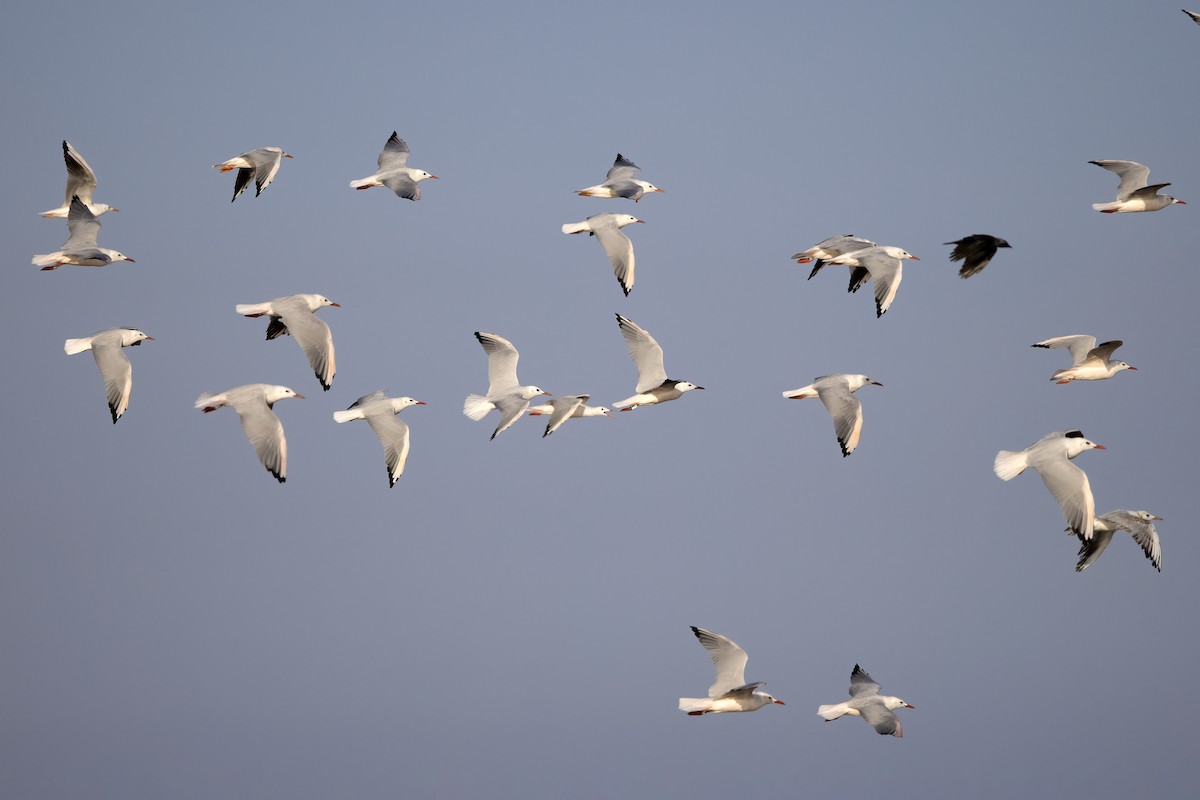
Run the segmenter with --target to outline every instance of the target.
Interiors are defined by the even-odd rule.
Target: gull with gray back
[[[745,683],[744,672],[748,657],[743,649],[725,636],[691,626],[691,630],[709,654],[716,668],[717,674],[715,682],[710,686],[707,698],[679,698],[678,708],[692,717],[715,713],[748,712],[773,704],[785,705],[785,703],[758,689],[764,682]]]

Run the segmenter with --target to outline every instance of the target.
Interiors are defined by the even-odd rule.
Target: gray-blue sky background
[[[6,522],[0,548],[0,783],[12,797],[687,797],[876,796],[890,785],[923,796],[1191,797],[1200,775],[1195,756],[1196,568],[1194,315],[1200,169],[1195,161],[1200,31],[1171,3],[796,3],[567,5],[211,4],[182,11],[118,2],[9,9],[1,31],[5,191],[0,193],[9,377],[0,404]],[[667,406],[569,424],[544,441],[539,420],[525,420],[490,443],[495,416],[476,424],[461,416],[462,397],[486,388],[485,359],[472,331],[495,331],[519,346],[521,380],[608,404],[632,394],[636,376],[612,315],[619,310],[663,344],[669,375],[708,387]],[[1073,426],[1109,449],[1081,455],[1100,509],[1145,508],[1164,517],[1161,576],[1124,534],[1081,576],[1058,508],[1033,473],[1004,484],[991,473],[993,455]],[[85,154],[101,179],[96,198],[122,210],[103,217],[100,240],[138,263],[40,273],[29,258],[58,248],[66,226],[35,216],[61,201],[63,137]],[[786,257],[832,234],[851,232],[914,252],[894,306],[878,321],[866,292],[848,296],[840,268],[813,278]],[[277,404],[290,444],[288,483],[279,487],[257,462],[230,409],[206,416],[191,407],[198,394],[258,381],[289,385],[309,398]],[[234,315],[234,304],[317,291],[343,304],[321,312],[337,342],[338,377],[323,394],[293,341],[263,342],[264,323]],[[688,719],[675,699],[705,692],[713,670],[688,624],[727,634],[750,652],[747,674],[789,705],[752,714]],[[404,412],[414,442],[404,477],[388,491],[380,446],[365,424],[334,425],[331,412],[383,387],[429,403]],[[157,338],[130,351],[135,385],[128,414],[112,426],[91,356],[64,356],[62,341],[129,324]],[[843,460],[823,406],[779,396],[828,372],[864,372],[886,385],[860,391],[866,421],[860,449]],[[823,724],[815,705],[843,699],[854,662],[911,703],[902,740],[879,737],[858,719]],[[1074,332],[1126,340],[1119,356],[1140,368],[1103,383],[1057,386],[1047,380],[1068,355],[1028,348],[1033,341]],[[626,300],[595,241],[561,235],[559,225],[609,210],[636,213],[637,285]],[[1112,199],[1118,179],[1087,161],[1141,160],[1188,205],[1151,214],[1100,216],[1089,205]],[[411,164],[439,175],[416,204],[346,184],[367,175],[392,129],[412,145]],[[265,144],[293,152],[266,193],[229,202],[233,180],[209,165]],[[597,182],[619,150],[668,193],[638,202],[577,198],[571,191]],[[980,231],[1012,242],[981,275],[962,282],[942,243]]]

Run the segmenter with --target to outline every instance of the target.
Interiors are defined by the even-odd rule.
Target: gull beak
[[[1152,515],[1151,519],[1159,521],[1161,521],[1164,519],[1161,517]]]
[[[634,221],[638,223],[643,223],[643,225],[645,221],[640,219],[635,219]]]
[[[1095,449],[1105,450],[1106,448],[1105,446],[1097,444],[1096,446],[1095,444]]]
[[[914,255],[912,255],[911,258],[911,260],[920,260],[919,258]]]
[[[416,400],[415,405],[425,405],[427,404],[423,401],[417,401]]]
[[[429,177],[433,179],[439,179],[438,176],[434,175],[430,175]]]
[[[665,190],[664,190],[660,188],[656,188],[655,190],[654,188],[654,192],[661,193],[665,193]]]
[[[775,703],[773,704],[786,705],[783,701],[776,699],[772,701]]]
[[[146,335],[145,340],[150,341],[154,341],[155,339],[156,338],[149,336],[147,336]]]
[[[299,399],[306,399],[302,394],[296,393],[295,395],[294,393],[294,398]]]
[[[873,385],[880,386],[882,387],[884,385],[881,383],[873,380],[869,382]]]
[[[542,391],[541,394],[544,395],[548,396],[552,396],[552,393],[550,393],[546,391]]]
[[[1174,199],[1174,203],[1179,204],[1186,204],[1186,202],[1185,201],[1176,199],[1175,201]]]
[[[285,158],[287,158],[291,159],[295,157],[290,154],[286,154],[287,153],[283,154],[284,159]]]
[[[704,390],[706,388],[702,386],[694,386],[694,389],[700,390]]]
[[[125,260],[131,263],[136,263],[134,259],[127,256],[126,256]]]
[[[336,307],[340,308],[342,304],[334,302],[331,302],[330,305],[332,307]]]
[[[1137,371],[1137,368],[1133,366],[1129,366],[1128,369],[1132,370]]]
[[[915,706],[912,705],[905,702],[904,707],[911,709],[915,709]]]

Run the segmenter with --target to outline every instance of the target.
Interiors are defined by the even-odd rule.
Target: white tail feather
[[[827,721],[834,720],[844,715],[847,711],[844,703],[829,705],[820,705],[817,713]]]
[[[711,698],[679,698],[678,709],[686,711],[702,711],[707,710],[711,705]]]
[[[226,400],[225,393],[206,393],[199,396],[194,405],[195,408],[215,408],[220,407],[226,404]]]
[[[65,341],[64,350],[67,355],[72,355],[92,349],[92,337],[86,337],[77,339],[69,339]]]
[[[55,266],[60,263],[61,251],[53,253],[35,255],[32,260],[32,264],[41,267],[46,267]]]
[[[590,230],[590,226],[586,221],[584,222],[562,224],[562,232],[565,234],[573,234],[587,232]]]
[[[373,177],[363,178],[365,179],[354,180],[349,183],[349,186],[355,189],[359,189],[382,185],[382,184]]]
[[[1121,204],[1120,202],[1110,202],[1106,203],[1092,204],[1093,209],[1101,212],[1113,209],[1119,208]]]
[[[1002,450],[997,453],[994,463],[994,473],[1003,480],[1008,481],[1020,474],[1028,465],[1026,453],[1022,451],[1008,451]]]
[[[471,394],[464,400],[463,412],[466,416],[474,421],[478,421],[484,418],[488,412],[496,406],[483,396],[475,394]]]
[[[346,410],[333,412],[333,420],[338,423],[342,423],[354,420],[366,418],[362,410],[358,408],[355,408]]]
[[[260,315],[270,313],[270,303],[258,303],[256,304],[239,304],[235,306],[235,312],[240,315],[249,316]]]

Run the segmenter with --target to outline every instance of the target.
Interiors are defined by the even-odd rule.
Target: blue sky
[[[1089,159],[1141,160],[1178,197],[1200,205],[1192,79],[1200,56],[1200,30],[1168,3],[697,4],[686,10],[646,4],[211,4],[180,10],[120,2],[15,8],[2,27],[6,190],[1,197],[11,378],[0,402],[6,528],[0,539],[0,782],[17,797],[694,797],[814,795],[1189,797],[1198,779],[1192,722],[1200,706],[1181,680],[1196,662],[1194,448],[1194,204],[1138,215],[1097,215],[1089,205],[1112,199],[1117,181]],[[464,395],[486,389],[485,359],[472,331],[493,331],[518,345],[521,380],[611,406],[637,383],[613,312],[644,326],[664,345],[668,374],[708,387],[663,407],[569,423],[548,439],[527,419],[498,438],[460,413]],[[1108,449],[1081,455],[1100,509],[1144,508],[1164,517],[1161,575],[1123,535],[1082,575],[1058,508],[1033,474],[1003,484],[990,472],[993,454],[1075,426]],[[35,216],[61,201],[64,137],[86,156],[101,178],[97,199],[116,205],[99,238],[138,262],[40,273],[28,260],[65,240],[64,224]],[[830,235],[849,231],[917,254],[884,318],[832,268],[811,281],[787,256]],[[309,398],[277,405],[291,450],[287,484],[280,486],[260,467],[229,409],[202,416],[195,396],[251,382],[285,383]],[[316,291],[343,305],[321,311],[337,342],[338,377],[323,394],[293,341],[262,341],[263,324],[234,315],[233,305]],[[712,665],[687,626],[720,631],[749,650],[748,676],[788,703],[752,714],[686,718],[674,705],[712,683]],[[129,324],[157,338],[130,352],[135,386],[128,414],[112,426],[92,359],[62,354],[62,341]],[[404,477],[389,491],[379,445],[365,424],[334,425],[330,414],[379,387],[428,402],[403,413],[414,442]],[[843,460],[821,404],[786,402],[778,394],[829,372],[864,372],[885,385],[860,391],[866,421],[859,450]],[[855,662],[908,702],[902,740],[879,737],[859,720],[822,723],[815,706],[842,700]],[[1126,341],[1118,355],[1139,368],[1103,383],[1057,386],[1047,379],[1067,358],[1028,345],[1075,332]],[[605,210],[636,213],[637,286],[624,298],[599,247],[558,228]],[[413,165],[439,175],[416,204],[346,186],[369,172],[392,129],[410,143]],[[294,153],[266,193],[229,202],[233,180],[210,165],[265,144]],[[620,151],[667,193],[633,203],[573,196],[602,176]],[[943,243],[980,231],[1012,242],[980,275],[962,282]]]

